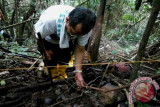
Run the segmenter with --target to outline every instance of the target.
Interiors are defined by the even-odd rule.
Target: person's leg
[[[51,55],[51,60],[47,60],[47,63],[44,64],[44,66],[53,66],[55,67],[50,67],[49,70],[51,71],[48,71],[48,67],[46,72],[51,72],[51,77],[52,75],[53,80],[58,80],[58,70],[56,66],[57,66],[57,59],[55,59],[56,57],[54,53],[54,51],[55,53],[58,46],[51,43],[45,40],[43,40],[44,45],[46,50],[51,50],[53,53],[52,57]],[[37,43],[38,47],[38,51],[42,54],[43,58],[44,63],[45,62],[43,49],[42,48],[39,43],[38,41]]]
[[[75,46],[71,41],[69,47],[70,48],[60,49],[59,50],[57,57],[58,55],[58,65],[59,63],[58,74],[63,76],[61,78],[61,79],[66,78],[67,78],[66,70],[67,66],[69,63],[69,61],[71,61],[73,54],[73,53]]]
[[[64,79],[62,78],[67,78],[66,69],[67,66],[69,61],[70,61],[71,57],[71,52],[72,54],[75,47],[75,45],[72,45],[74,44],[70,42],[70,46],[69,48],[61,49],[60,49],[58,44],[53,44],[45,40],[43,41],[45,46],[45,47],[47,50],[51,50],[53,54],[51,57],[51,61],[50,59],[47,64],[49,64],[44,66],[57,66],[50,69],[52,76],[53,80]],[[39,45],[39,48],[38,48],[42,55],[42,53],[43,53]],[[62,75],[59,77],[57,76]]]

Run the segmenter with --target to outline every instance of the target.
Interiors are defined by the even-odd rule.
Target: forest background
[[[160,0],[4,0],[0,0],[0,8],[3,14],[4,18],[0,23],[0,29],[10,36],[6,38],[3,34],[0,37],[0,67],[3,72],[5,68],[6,69],[21,68],[28,67],[27,69],[33,65],[35,60],[39,59],[40,54],[37,50],[36,38],[34,32],[34,25],[37,21],[40,15],[44,10],[50,6],[58,4],[63,4],[73,6],[75,7],[80,5],[92,9],[96,13],[98,18],[102,15],[103,19],[98,22],[102,25],[101,29],[93,29],[101,32],[99,33],[95,32],[96,35],[93,34],[94,37],[93,42],[96,46],[98,53],[94,61],[95,62],[103,63],[108,64],[108,62],[125,62],[130,63],[135,61],[139,61],[143,60],[143,63],[134,63],[133,69],[131,73],[130,81],[132,81],[139,76],[152,76],[156,74],[160,73],[160,17],[159,12]],[[103,13],[99,13],[102,5],[105,7]],[[100,38],[100,44],[96,42],[97,38]],[[2,78],[7,80],[4,75]],[[138,74],[139,69],[141,69],[139,75]],[[21,57],[23,58],[17,58],[16,56]],[[95,49],[94,47],[90,49]],[[105,4],[102,3],[105,1]],[[9,74],[12,76],[12,73]],[[29,60],[28,62],[25,60]]]

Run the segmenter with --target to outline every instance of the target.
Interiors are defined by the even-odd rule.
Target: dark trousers
[[[63,65],[67,64],[70,60],[71,59],[71,55],[72,55],[76,45],[71,40],[69,43],[69,48],[65,48],[61,49],[59,46],[59,44],[53,44],[43,39],[43,42],[46,50],[51,50],[53,53],[52,57],[51,55],[51,60],[49,60],[47,64],[49,65],[44,64],[46,65],[44,66],[56,66],[58,64]],[[36,42],[38,43],[38,49],[43,56],[43,50],[39,43],[40,42]]]

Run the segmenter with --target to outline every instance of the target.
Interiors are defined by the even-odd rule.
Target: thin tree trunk
[[[147,47],[147,43],[152,30],[154,24],[157,18],[160,8],[160,0],[154,0],[153,2],[153,6],[148,22],[146,26],[146,28],[143,34],[143,36],[140,42],[140,44],[138,50],[137,56],[135,57],[135,61],[141,61],[143,56],[144,56],[146,45]],[[140,68],[140,64],[142,63],[135,63],[133,67],[133,71],[132,69],[131,74],[130,80],[131,82],[135,80],[138,76],[138,71]]]
[[[6,12],[5,6],[5,2],[6,1],[2,0],[0,2],[0,8],[4,16],[5,21],[7,21],[8,18]]]
[[[90,53],[91,57],[91,61],[94,62],[97,60],[98,56],[99,46],[101,37],[102,33],[101,35],[102,29],[102,24],[104,16],[106,1],[107,0],[101,0],[100,2],[100,6],[98,12],[96,23],[91,36],[89,43],[88,52]],[[92,46],[91,47],[91,42],[93,38],[95,38]]]
[[[14,3],[14,9],[11,16],[11,18],[9,22],[9,25],[11,25],[14,24],[14,21],[15,23],[18,23],[18,13],[17,13],[17,7],[19,7],[19,2],[20,2],[20,0],[15,0],[15,3]],[[14,28],[12,27],[9,29],[10,31],[11,36],[14,38],[15,37]],[[17,32],[18,27],[14,27],[17,28],[16,31]],[[15,18],[16,17],[16,18]],[[16,19],[16,20],[15,19]],[[16,34],[17,34],[17,33]]]
[[[17,38],[18,38],[17,41],[21,46],[22,44],[24,39],[23,38],[23,34],[25,26],[26,23],[23,24],[19,26],[19,30]],[[30,7],[26,14],[23,15],[23,21],[27,20],[35,11],[35,6],[36,8],[35,2],[34,4],[32,3],[31,2]]]
[[[5,6],[5,0],[1,0],[0,3],[0,8],[3,14],[4,18],[4,23],[2,24],[7,25],[8,25],[8,18]]]

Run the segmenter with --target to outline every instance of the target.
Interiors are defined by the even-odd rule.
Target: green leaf
[[[122,17],[123,20],[127,20],[132,21],[134,19],[132,14],[124,14]]]
[[[137,102],[137,107],[149,107],[151,106],[145,103],[139,102]]]
[[[3,54],[0,50],[0,56],[4,55]]]
[[[6,84],[5,80],[1,80],[0,84],[2,85],[0,86],[5,86]]]
[[[112,50],[111,55],[113,56],[118,52],[116,50]]]
[[[149,107],[151,106],[145,103],[139,102],[137,102],[137,107]]]
[[[159,67],[157,73],[160,73],[160,69]]]
[[[129,54],[129,50],[127,49],[125,49],[126,54],[130,55]]]

